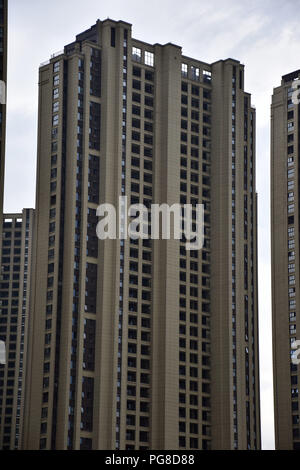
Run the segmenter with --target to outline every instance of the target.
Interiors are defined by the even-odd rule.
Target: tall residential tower
[[[26,403],[24,448],[32,449],[260,449],[257,283],[257,227],[255,179],[255,114],[249,94],[244,92],[244,66],[232,59],[209,64],[184,56],[180,47],[172,44],[149,44],[132,38],[131,25],[122,21],[99,21],[41,67],[39,74],[39,103],[36,242]],[[97,240],[97,206],[107,202],[118,208],[119,196],[127,196],[130,204],[142,203],[149,208],[152,204],[201,203],[205,204],[205,245],[201,251],[186,251],[184,240]]]
[[[281,86],[274,89],[272,104],[271,143],[271,204],[272,218],[271,222],[272,244],[272,289],[273,335],[274,384],[276,449],[300,449],[300,420],[299,397],[299,366],[292,363],[292,356],[296,351],[292,349],[292,345],[297,339],[297,334],[300,330],[299,322],[300,318],[299,261],[299,161],[299,106],[294,103],[293,94],[297,90],[293,86],[295,80],[299,80],[300,74],[299,70],[282,77]]]
[[[22,439],[25,384],[27,357],[28,322],[30,309],[30,283],[31,279],[34,214],[33,209],[25,209],[19,214],[4,214],[2,227],[3,241],[1,256],[0,289],[0,340],[6,344],[6,364],[0,365],[0,449],[13,450],[21,449]]]

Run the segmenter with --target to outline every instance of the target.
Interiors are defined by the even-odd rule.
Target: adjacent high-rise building
[[[274,89],[272,104],[271,143],[271,212],[272,254],[272,293],[274,384],[276,449],[300,449],[299,369],[297,365],[293,364],[292,357],[296,352],[292,347],[297,338],[297,334],[300,330],[299,322],[300,318],[299,261],[299,145],[299,108],[293,97],[293,93],[297,93],[294,81],[300,79],[299,70],[282,77],[281,85]]]
[[[33,209],[25,209],[19,214],[4,214],[2,232],[3,240],[1,255],[0,294],[0,340],[6,344],[6,364],[0,365],[0,449],[15,450],[21,448],[21,440],[23,424],[24,396],[25,389],[24,385],[26,373],[27,334],[30,305],[29,295],[30,295],[31,266],[33,237],[34,213]]]
[[[209,64],[183,55],[180,47],[173,44],[149,44],[132,38],[131,25],[122,21],[104,20],[97,23],[41,66],[39,74],[39,103],[36,238],[27,376],[24,437],[25,449],[260,449],[260,433],[257,282],[257,197],[255,187],[255,114],[249,94],[244,91],[244,66],[232,59]],[[129,204],[143,203],[148,208],[153,204],[205,204],[205,244],[201,251],[186,251],[185,240],[97,240],[97,206],[107,202],[118,208],[119,196],[127,196]]]

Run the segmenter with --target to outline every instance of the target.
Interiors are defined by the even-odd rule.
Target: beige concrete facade
[[[0,449],[16,450],[22,447],[24,399],[26,374],[28,327],[30,308],[30,290],[32,263],[32,257],[34,214],[34,209],[25,209],[19,214],[3,214],[3,244],[1,254],[0,295],[0,340],[6,344],[6,365],[0,365]]]
[[[131,24],[107,20],[98,22],[40,68],[39,105],[35,276],[33,285],[24,438],[24,449],[260,449],[260,432],[257,301],[257,228],[255,178],[255,115],[250,95],[244,92],[244,66],[232,59],[209,64],[184,56],[180,47],[172,44],[150,45],[131,37]],[[205,203],[205,245],[203,250],[187,252],[181,240],[98,240],[96,236],[97,206],[105,202],[118,207],[119,196],[127,196],[130,203],[143,203],[148,207],[153,204]]]
[[[300,77],[299,70],[282,77],[281,86],[274,89],[272,101],[271,128],[271,215],[272,251],[272,295],[274,390],[276,448],[282,450],[300,449],[299,416],[299,371],[298,366],[292,364],[292,343],[298,339],[297,334],[299,330],[299,260],[299,115],[298,106],[293,103],[293,82]]]

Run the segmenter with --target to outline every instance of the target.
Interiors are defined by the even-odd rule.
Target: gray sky
[[[133,36],[150,43],[163,43],[172,42],[183,47],[183,54],[208,62],[231,57],[239,60],[246,65],[246,90],[252,94],[252,101],[257,110],[257,188],[259,195],[259,284],[260,318],[261,403],[263,445],[264,449],[274,449],[271,329],[270,256],[269,215],[269,120],[272,89],[280,84],[281,76],[287,73],[300,68],[299,46],[300,40],[299,15],[300,0],[250,0],[246,2],[238,0],[153,0],[149,1],[135,0],[110,0],[106,2],[95,0],[9,0],[9,57],[7,143],[5,188],[5,212],[16,212],[25,207],[35,207],[35,188],[38,69],[40,63],[48,59],[52,53],[62,50],[63,46],[73,41],[75,35],[91,26],[99,18],[121,19],[133,24]]]

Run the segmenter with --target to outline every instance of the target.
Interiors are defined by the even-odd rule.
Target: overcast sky
[[[252,101],[257,110],[257,190],[259,194],[259,267],[261,400],[263,449],[274,449],[271,330],[270,257],[269,214],[269,122],[272,88],[279,85],[282,75],[300,68],[299,46],[300,42],[299,13],[300,0],[250,0],[246,2],[239,0],[153,0],[149,1],[135,0],[110,0],[106,2],[95,0],[9,0],[9,50],[7,144],[5,186],[5,212],[16,212],[25,207],[35,207],[36,136],[37,120],[38,72],[39,64],[74,40],[76,34],[90,27],[99,18],[121,19],[133,24],[133,36],[150,43],[164,43],[171,42],[182,46],[184,54],[208,62],[231,57],[239,60],[246,65],[246,90],[252,94]]]

